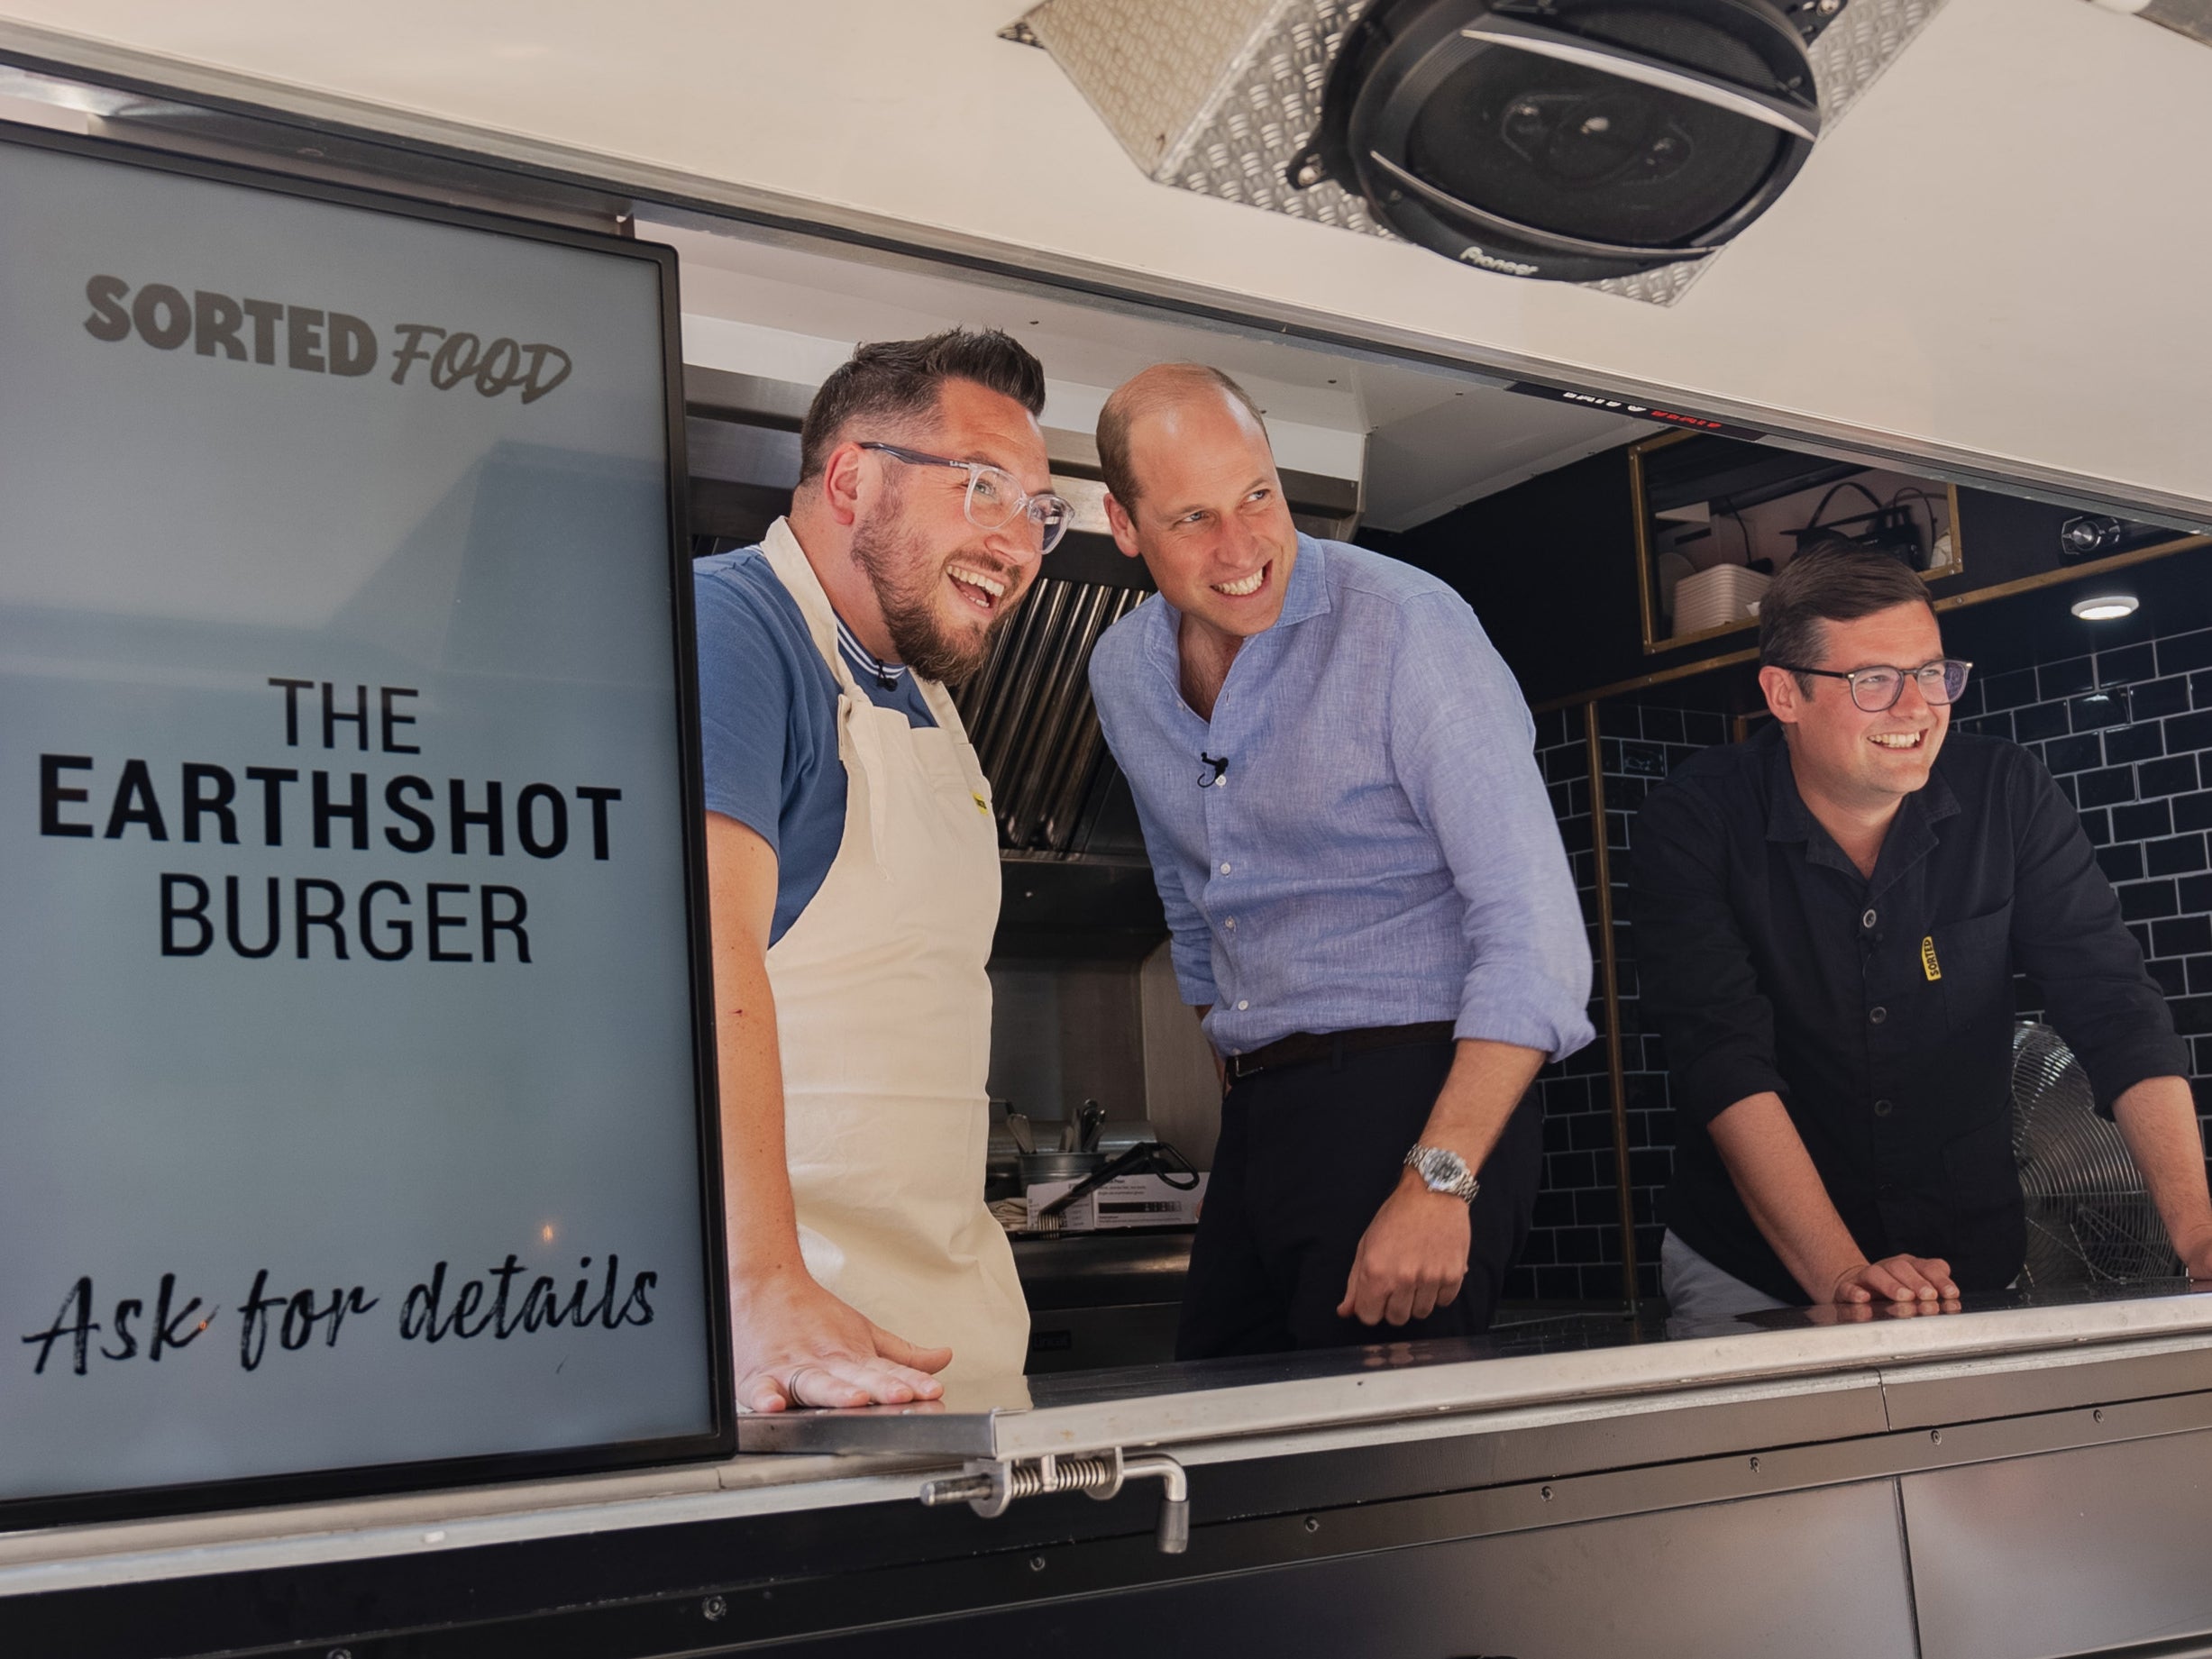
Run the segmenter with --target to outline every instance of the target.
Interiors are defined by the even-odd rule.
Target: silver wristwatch
[[[1430,1190],[1471,1202],[1480,1189],[1477,1177],[1459,1155],[1445,1148],[1417,1144],[1410,1149],[1403,1160],[1404,1166],[1414,1170]]]

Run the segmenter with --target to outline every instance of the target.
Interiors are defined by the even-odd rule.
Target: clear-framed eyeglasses
[[[1846,672],[1778,663],[1772,665],[1795,673],[1845,679],[1854,704],[1863,713],[1884,713],[1897,705],[1907,678],[1917,681],[1923,698],[1933,706],[1953,704],[1964,693],[1972,664],[1961,659],[1941,659],[1910,670],[1889,666],[1872,666]]]
[[[1067,531],[1073,510],[1067,500],[1049,491],[1032,496],[1022,489],[1010,472],[990,463],[942,457],[882,442],[862,441],[857,446],[914,466],[937,466],[961,469],[968,475],[963,510],[970,523],[985,531],[1000,530],[1019,517],[1027,520],[1033,549],[1040,557],[1052,551]]]

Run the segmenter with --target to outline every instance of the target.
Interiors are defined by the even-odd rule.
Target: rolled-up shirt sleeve
[[[1398,778],[1418,816],[1435,835],[1464,906],[1464,931],[1471,965],[1464,982],[1454,1035],[1539,1050],[1556,1061],[1585,1046],[1595,1035],[1587,1014],[1592,960],[1579,902],[1533,748],[1533,725],[1517,685],[1467,606],[1452,596],[1438,595],[1408,606],[1393,667],[1389,732]]]
[[[1641,1011],[1662,1035],[1673,1080],[1671,1100],[1684,1126],[1705,1126],[1736,1102],[1766,1091],[1787,1097],[1789,1090],[1777,1066],[1773,1006],[1761,991],[1750,948],[1735,924],[1727,880],[1728,840],[1720,814],[1696,794],[1679,787],[1662,787],[1646,798],[1636,817],[1629,871]]]
[[[2042,990],[2049,1020],[2073,1050],[2089,1079],[2098,1109],[2108,1117],[2117,1096],[2146,1078],[2189,1074],[2189,1060],[2161,989],[2147,976],[2136,942],[2124,925],[2116,895],[2097,862],[2077,813],[2040,763],[2029,761],[2006,780],[2008,807],[2015,830],[2015,880],[2011,931],[2014,965]]]

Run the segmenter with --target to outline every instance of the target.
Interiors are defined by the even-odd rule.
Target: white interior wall
[[[1019,0],[648,0],[621,7],[511,0],[338,0],[309,7],[275,0],[0,0],[0,47],[138,68],[176,86],[219,87],[270,107],[325,111],[348,99],[362,123],[533,160],[564,150],[579,170],[677,196],[783,209],[1006,261],[1498,362],[1517,360],[1587,379],[1668,388],[1726,411],[1778,410],[1833,435],[1889,434],[2212,507],[2212,446],[2202,442],[2202,387],[2212,378],[2212,336],[2200,325],[2203,272],[2212,267],[2212,196],[2197,175],[2212,147],[2212,55],[2181,37],[2073,0],[1952,0],[1818,151],[1784,200],[1670,310],[1461,269],[1424,251],[1161,187],[1143,179],[1047,56],[994,39]]]
[[[833,245],[805,244],[703,224],[695,214],[640,214],[636,233],[676,247],[681,260],[685,359],[695,365],[815,385],[862,340],[910,337],[953,324],[1001,326],[1031,346],[1048,370],[1046,425],[1088,433],[1110,389],[1149,363],[1176,359],[1209,361],[1238,378],[1264,409],[1278,460],[1286,467],[1330,477],[1366,479],[1365,523],[1401,530],[1545,469],[1648,433],[1644,424],[1590,409],[1513,396],[1470,375],[1204,325],[1162,312],[1052,296],[902,260],[874,263]]]

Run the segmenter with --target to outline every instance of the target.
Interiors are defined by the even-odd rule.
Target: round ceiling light
[[[2107,593],[2086,597],[2076,601],[2070,606],[2071,614],[2083,620],[2093,621],[2116,620],[2131,615],[2137,610],[2139,602],[2134,595],[2126,593]]]

